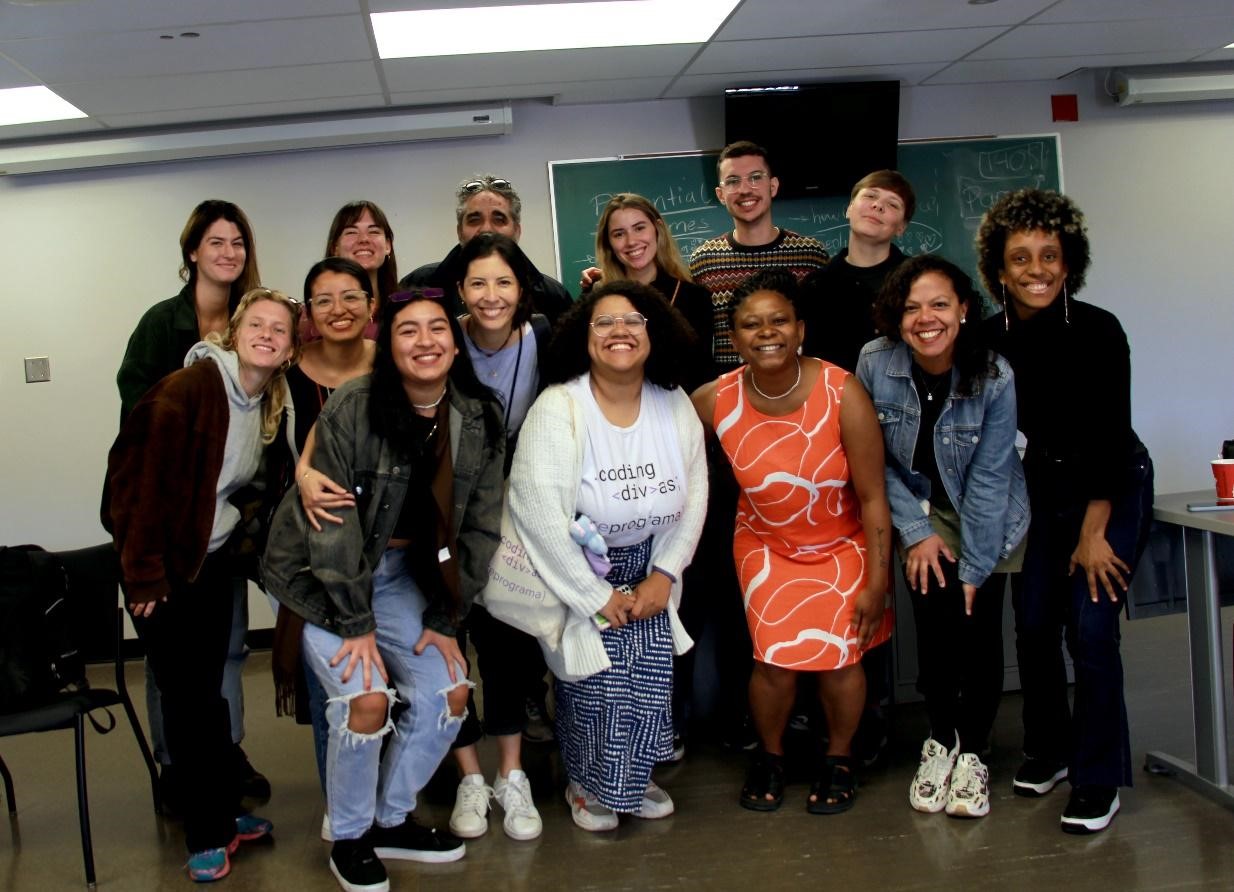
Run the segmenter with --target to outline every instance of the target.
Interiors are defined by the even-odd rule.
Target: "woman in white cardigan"
[[[690,331],[683,318],[653,289],[630,281],[613,281],[597,288],[562,317],[549,352],[548,386],[526,417],[510,476],[509,513],[535,568],[569,610],[561,642],[547,642],[546,657],[556,677],[557,731],[569,780],[566,794],[575,824],[592,832],[616,828],[619,812],[656,819],[673,813],[672,799],[650,779],[653,766],[672,755],[672,658],[693,646],[677,616],[681,574],[694,555],[706,508],[706,475],[701,426],[677,380],[682,358],[689,355]],[[569,534],[569,524],[581,513],[591,518],[609,547],[610,573],[600,577]]]

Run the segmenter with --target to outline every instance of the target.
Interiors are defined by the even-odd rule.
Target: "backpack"
[[[62,693],[75,693],[88,688],[84,659],[79,651],[69,596],[68,574],[58,558],[37,546],[26,545],[12,547],[0,546],[0,713],[14,712],[49,702]]]

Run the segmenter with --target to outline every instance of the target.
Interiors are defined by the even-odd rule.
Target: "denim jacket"
[[[372,574],[386,547],[402,509],[409,478],[406,456],[372,431],[369,423],[370,375],[348,381],[334,393],[318,418],[313,467],[356,495],[356,508],[342,511],[343,524],[323,523],[320,533],[309,526],[294,486],[286,495],[275,516],[262,565],[267,591],[307,621],[349,639],[375,630],[375,622],[371,608]],[[464,613],[487,580],[489,563],[498,543],[504,486],[503,473],[504,437],[491,441],[486,435],[483,413],[490,409],[452,388],[449,417],[454,483],[453,522]],[[456,630],[447,604],[430,602],[424,613],[424,627],[452,636]]]
[[[1012,370],[1003,357],[990,353],[999,376],[983,379],[975,396],[962,396],[955,392],[958,374],[953,368],[951,389],[934,431],[935,454],[947,494],[961,518],[961,550],[958,574],[961,582],[981,586],[1001,559],[1009,556],[1027,532],[1030,514],[1023,467],[1015,447],[1017,412]],[[867,343],[861,353],[855,373],[872,398],[886,444],[886,488],[893,521],[905,549],[928,537],[933,530],[923,503],[929,498],[930,481],[912,468],[921,410],[911,371],[911,352],[906,344],[883,338]]]

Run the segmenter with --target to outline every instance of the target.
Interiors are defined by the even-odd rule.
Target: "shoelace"
[[[529,783],[525,779],[520,782],[508,781],[505,790],[503,807],[507,813],[513,813],[518,815],[529,814],[532,810],[532,802]]]
[[[940,750],[924,756],[922,761],[927,765],[928,771],[923,783],[919,785],[919,790],[928,787],[931,793],[940,789],[947,777],[953,770],[945,750]]]
[[[464,809],[471,810],[482,816],[486,815],[489,801],[493,794],[493,790],[490,786],[482,784],[478,785],[466,784],[460,786],[458,797],[462,800],[461,804]]]

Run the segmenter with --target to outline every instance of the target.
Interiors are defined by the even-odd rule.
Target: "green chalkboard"
[[[914,185],[917,197],[916,215],[898,244],[907,254],[940,253],[967,269],[979,286],[973,240],[983,212],[1004,193],[1026,186],[1061,190],[1062,178],[1057,135],[906,142],[899,145],[898,166]],[[699,243],[731,230],[731,220],[714,195],[716,153],[692,153],[675,155],[550,162],[549,170],[558,272],[562,282],[575,291],[581,271],[594,263],[595,226],[601,210],[612,194],[627,190],[644,195],[662,212],[686,260]],[[775,201],[775,223],[819,239],[833,256],[847,243],[846,195]],[[820,163],[825,163],[825,152],[820,151]]]

